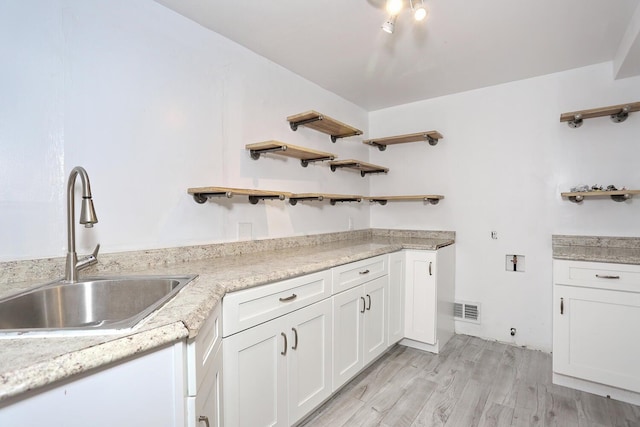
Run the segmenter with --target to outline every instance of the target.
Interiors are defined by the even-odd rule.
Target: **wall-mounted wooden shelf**
[[[437,131],[427,131],[425,132],[421,132],[409,134],[373,139],[364,140],[363,143],[372,146],[376,147],[381,151],[385,151],[388,145],[416,142],[423,141],[427,141],[430,145],[435,146],[438,142],[438,140],[444,137]]]
[[[251,204],[257,204],[260,200],[269,199],[276,199],[283,200],[290,195],[290,193],[252,189],[246,189],[222,187],[201,187],[197,188],[189,188],[187,193],[191,194],[196,202],[202,204],[212,197],[223,197],[230,198],[237,195],[247,195]]]
[[[300,201],[316,201],[329,200],[331,205],[334,205],[338,202],[361,202],[364,196],[356,195],[343,195],[337,194],[315,193],[302,193],[300,194],[293,194],[289,195],[289,203],[294,206]]]
[[[271,153],[293,158],[300,159],[302,167],[307,167],[310,162],[316,162],[321,161],[334,160],[337,156],[331,153],[314,150],[290,144],[286,144],[278,141],[271,140],[252,144],[247,144],[246,149],[250,151],[251,158],[258,160],[262,154]]]
[[[623,104],[586,110],[564,113],[560,117],[560,122],[567,122],[570,127],[575,128],[580,127],[583,123],[583,119],[588,119],[607,116],[610,116],[611,120],[617,123],[624,122],[627,118],[629,113],[640,111],[640,102],[632,102],[634,103]]]
[[[363,199],[368,200],[373,203],[378,203],[382,205],[386,205],[388,201],[422,201],[427,202],[433,205],[438,204],[441,199],[445,199],[443,195],[404,195],[402,196],[368,196]]]
[[[610,197],[613,201],[621,202],[631,198],[633,195],[640,194],[640,190],[617,190],[615,191],[600,191],[578,192],[565,192],[561,193],[561,196],[567,198],[571,201],[575,203],[582,202],[586,198],[593,198]]]
[[[294,115],[287,117],[287,121],[289,121],[292,130],[296,131],[299,126],[304,126],[326,134],[330,135],[331,141],[335,143],[338,138],[343,138],[352,136],[361,135],[362,131],[332,118],[312,110],[307,112]]]
[[[359,170],[362,177],[366,176],[367,174],[378,173],[388,173],[389,169],[385,167],[380,166],[352,159],[346,160],[333,161],[329,162],[330,167],[333,172],[340,168],[346,168],[350,169]]]

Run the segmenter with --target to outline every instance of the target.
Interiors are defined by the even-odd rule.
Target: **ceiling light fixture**
[[[382,25],[381,29],[387,33],[392,34],[394,31],[395,23],[397,16],[398,15],[391,15]]]
[[[405,5],[405,0],[386,0],[385,8],[389,15],[389,16],[382,25],[382,30],[390,34],[393,34],[397,17],[403,10]],[[409,0],[408,2],[416,22],[425,21],[429,15],[429,10],[425,5],[423,0]]]
[[[421,21],[425,20],[428,16],[428,10],[424,4],[424,0],[410,0],[412,10],[413,10],[414,15],[414,19],[417,21]]]

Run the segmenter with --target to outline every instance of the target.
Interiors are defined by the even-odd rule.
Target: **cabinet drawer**
[[[223,300],[223,336],[226,337],[240,331],[270,320],[331,296],[331,272],[327,270],[320,272],[291,279],[231,293],[226,295]]]
[[[221,305],[219,303],[200,329],[197,336],[188,342],[187,347],[187,359],[188,367],[187,374],[188,396],[195,396],[197,391],[214,361],[215,356],[222,342]]]
[[[554,283],[575,286],[635,292],[640,292],[640,266],[635,265],[574,261],[558,260],[554,260]]]
[[[388,271],[388,255],[383,255],[339,266],[332,269],[333,279],[333,295],[382,276],[387,275]]]

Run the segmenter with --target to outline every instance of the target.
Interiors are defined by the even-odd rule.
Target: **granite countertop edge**
[[[289,250],[294,260],[285,261],[274,259],[283,255],[282,251],[260,253],[261,261],[255,264],[251,274],[242,274],[230,267],[226,275],[216,273],[210,264],[223,262],[244,267],[243,259],[257,255],[240,255],[152,268],[153,273],[162,274],[171,271],[175,274],[189,272],[200,275],[140,326],[122,335],[103,335],[82,337],[2,338],[0,343],[5,349],[0,355],[0,407],[20,399],[31,391],[69,379],[75,376],[112,365],[127,359],[182,340],[196,337],[205,320],[221,301],[225,293],[237,291],[315,272],[364,259],[405,249],[434,250],[456,243],[453,238],[429,238],[396,237],[392,238],[373,238],[342,242],[338,245],[330,243],[317,245],[304,249]],[[279,261],[278,267],[269,271],[268,264]],[[8,368],[16,359],[20,359],[19,366]]]
[[[640,238],[632,237],[588,236],[556,235],[552,235],[552,253],[554,259],[561,260],[592,262],[600,262],[637,265],[640,264]]]

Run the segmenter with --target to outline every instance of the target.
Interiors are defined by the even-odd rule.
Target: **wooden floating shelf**
[[[222,187],[199,187],[197,188],[189,188],[187,191],[194,199],[197,203],[202,204],[206,202],[209,198],[218,197],[230,198],[234,196],[247,196],[251,204],[257,204],[260,200],[267,199],[278,199],[280,200],[289,199],[289,203],[294,207],[298,202],[307,201],[319,201],[328,200],[332,206],[340,202],[360,202],[363,200],[368,200],[373,203],[379,203],[382,205],[386,205],[388,201],[423,201],[435,205],[445,196],[439,195],[414,195],[392,196],[371,196],[351,195],[324,193],[296,193],[249,189]]]
[[[361,202],[364,196],[356,195],[343,195],[337,194],[315,193],[302,193],[300,194],[293,194],[289,195],[289,203],[294,206],[300,201],[310,201],[308,200],[318,201],[329,200],[331,205],[334,205],[338,202]]]
[[[286,144],[278,141],[271,140],[252,144],[247,144],[246,149],[250,151],[250,155],[254,160],[258,160],[262,154],[271,153],[293,158],[300,159],[302,167],[307,167],[310,162],[316,162],[321,161],[334,160],[337,156],[331,153],[314,150],[290,144]]]
[[[444,137],[437,131],[427,131],[425,132],[421,132],[409,134],[373,139],[364,140],[363,143],[372,146],[376,147],[381,151],[385,151],[388,144],[389,145],[424,141],[428,141],[429,145],[435,146],[438,142],[438,140]]]
[[[433,205],[438,204],[441,199],[445,199],[443,195],[406,195],[402,196],[368,196],[363,198],[373,203],[378,203],[382,205],[386,205],[388,201],[422,201],[427,202]]]
[[[584,119],[588,119],[607,116],[610,116],[611,120],[617,123],[625,121],[630,113],[640,111],[640,102],[632,102],[634,103],[623,104],[586,110],[564,113],[560,117],[560,122],[568,122],[569,127],[576,128],[582,125]]]
[[[287,117],[287,121],[289,121],[292,130],[296,131],[299,126],[304,126],[326,134],[330,135],[331,141],[335,143],[338,138],[342,138],[359,135],[363,133],[362,131],[332,118],[312,110]]]
[[[630,199],[633,195],[640,194],[640,190],[618,190],[614,191],[600,191],[578,192],[564,192],[560,195],[567,198],[571,201],[575,203],[581,202],[586,198],[610,197],[613,201],[621,202]]]
[[[276,199],[283,200],[290,195],[290,193],[251,189],[246,189],[222,187],[201,187],[197,188],[189,188],[187,193],[191,194],[196,202],[202,204],[206,202],[211,197],[223,197],[230,198],[237,195],[247,195],[251,204],[257,204],[260,200],[269,199]]]
[[[388,173],[389,169],[385,167],[380,166],[364,162],[353,159],[334,161],[329,162],[330,167],[333,172],[340,168],[346,168],[350,169],[359,170],[362,177],[364,177],[368,174],[377,173]]]

